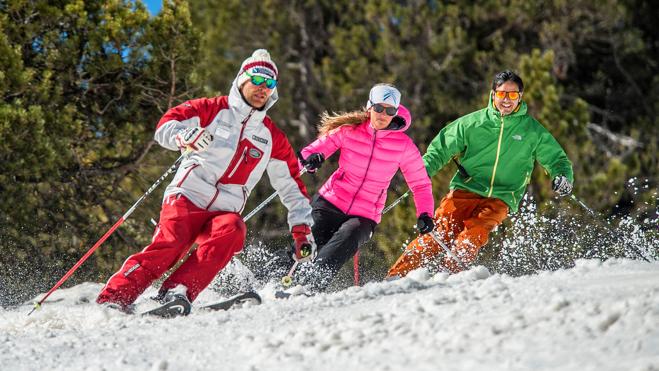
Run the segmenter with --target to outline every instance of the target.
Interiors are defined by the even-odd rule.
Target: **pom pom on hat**
[[[237,84],[239,88],[242,84],[251,78],[244,72],[247,72],[251,75],[256,75],[277,80],[278,78],[278,70],[275,63],[271,59],[270,55],[266,49],[256,49],[251,56],[244,60],[239,71],[237,77],[238,79]]]

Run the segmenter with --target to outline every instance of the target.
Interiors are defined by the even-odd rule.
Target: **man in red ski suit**
[[[294,152],[285,135],[265,113],[278,99],[277,88],[278,71],[267,50],[259,49],[243,62],[228,96],[194,99],[168,110],[156,126],[155,141],[169,150],[193,151],[182,162],[173,180],[166,189],[159,222],[150,245],[140,252],[130,256],[103,288],[97,299],[98,304],[117,305],[125,311],[152,282],[161,276],[188,252],[189,247],[195,242],[199,245],[192,255],[163,283],[159,297],[166,298],[168,292],[182,293],[192,302],[235,254],[242,250],[246,234],[246,227],[240,214],[243,210],[249,194],[267,170],[272,185],[288,210],[288,223],[297,246],[310,245],[315,253],[315,245],[310,228],[313,223],[307,191],[299,176],[300,169]]]

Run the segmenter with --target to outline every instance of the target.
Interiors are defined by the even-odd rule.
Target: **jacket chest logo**
[[[522,141],[522,136],[517,134],[515,135],[514,136],[513,134],[512,139],[518,141]]]
[[[256,135],[252,135],[251,139],[264,144],[268,144],[268,140],[257,136]]]

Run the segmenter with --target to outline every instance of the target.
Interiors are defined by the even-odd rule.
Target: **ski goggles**
[[[381,113],[384,111],[388,116],[392,116],[396,115],[397,111],[397,107],[389,106],[391,107],[386,107],[381,104],[377,103],[378,104],[372,104],[372,106],[371,106],[376,113]]]
[[[507,95],[510,100],[515,100],[519,98],[520,96],[520,92],[516,91],[512,91],[508,92],[504,91],[494,91],[495,96],[499,99],[504,99]]]
[[[268,78],[262,76],[256,75],[252,75],[246,71],[244,73],[251,79],[251,83],[257,86],[261,85],[265,83],[266,87],[269,89],[274,89],[277,85],[277,81],[276,79]]]

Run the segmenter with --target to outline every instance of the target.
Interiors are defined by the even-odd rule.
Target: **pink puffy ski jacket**
[[[300,152],[305,159],[312,153],[321,153],[327,158],[340,149],[339,167],[319,190],[320,195],[348,215],[362,216],[379,223],[387,196],[387,190],[393,177],[400,168],[409,187],[413,193],[418,216],[424,212],[433,215],[434,205],[430,181],[418,149],[409,136],[404,133],[411,124],[411,113],[401,104],[396,117],[392,121],[394,126],[398,123],[398,129],[375,130],[370,124],[370,119],[355,126],[344,125],[319,138]]]

